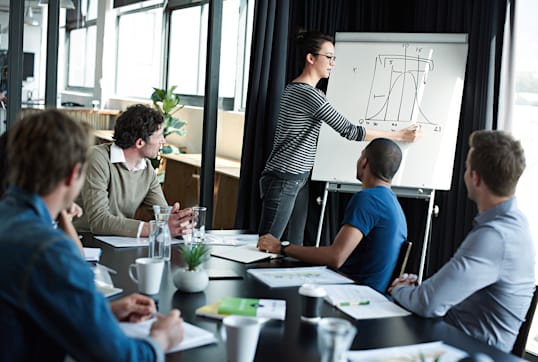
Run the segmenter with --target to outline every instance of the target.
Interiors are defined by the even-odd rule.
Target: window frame
[[[92,26],[96,26],[96,34],[97,32],[97,18],[86,19],[86,16],[82,16],[80,23],[71,23],[66,20],[64,25],[62,27],[65,33],[65,48],[64,52],[65,60],[65,73],[63,81],[63,88],[68,91],[78,92],[92,94],[95,87],[96,82],[94,74],[93,85],[91,86],[74,86],[69,84],[70,72],[71,37],[71,31],[76,30],[85,29],[85,38],[87,38],[88,28]],[[86,3],[85,13],[89,15],[90,1],[94,1],[96,2],[99,0],[88,0]],[[96,48],[94,51],[94,64],[96,64],[97,59]],[[77,12],[77,9],[73,10]]]
[[[114,83],[114,93],[116,97],[136,99],[146,100],[150,98],[148,97],[118,95],[118,70],[120,65],[119,62],[119,41],[120,43],[119,31],[120,21],[122,16],[130,15],[159,9],[163,9],[163,4],[160,0],[146,5],[135,4],[122,8],[118,8],[115,20],[115,30],[116,34],[115,45]],[[160,66],[158,79],[159,78],[161,84],[164,84],[163,79],[164,75],[163,62],[166,58],[166,62],[168,62],[167,55],[165,52],[163,44],[166,44],[168,36],[166,29],[165,23],[166,19],[165,14],[163,10],[162,29],[162,34],[160,47],[160,55],[161,61],[159,62]]]
[[[248,24],[249,6],[253,6],[254,0],[239,0],[239,25],[238,34],[240,34],[240,39],[237,45],[236,52],[237,63],[233,97],[219,97],[219,109],[226,111],[244,111],[246,104],[246,92],[244,91],[248,86],[248,59],[246,59],[247,50],[245,48],[246,40],[248,36],[247,32]],[[169,56],[170,49],[171,25],[172,12],[183,9],[195,7],[201,7],[209,3],[209,1],[200,1],[192,2],[180,0],[170,0],[164,12],[163,28],[166,35],[164,55],[164,68],[162,81],[167,89],[171,86],[169,78],[170,61]],[[203,107],[204,103],[204,95],[186,94],[178,93],[182,104],[189,106]],[[201,70],[198,68],[198,79]],[[207,42],[199,46],[207,46]],[[202,17],[202,10],[199,15]],[[199,53],[201,48],[198,48]]]

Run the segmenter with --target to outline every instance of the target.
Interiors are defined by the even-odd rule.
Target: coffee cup
[[[225,328],[225,333],[227,357],[227,362],[252,362],[254,359],[258,341],[261,325],[259,321],[254,318],[239,316],[228,316],[223,319],[223,324]]]
[[[320,318],[321,308],[324,298],[327,294],[325,289],[323,287],[313,284],[303,284],[299,289],[299,294],[301,295],[302,303],[302,312],[301,319],[304,321],[314,323],[318,322]]]
[[[164,260],[156,258],[137,258],[134,263],[129,266],[129,275],[132,280],[137,283],[139,292],[149,295],[157,294],[160,289],[161,281],[164,268]]]

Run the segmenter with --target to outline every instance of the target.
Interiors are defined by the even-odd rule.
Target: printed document
[[[323,266],[317,267],[307,267],[285,268],[273,268],[249,269],[246,271],[267,285],[272,288],[299,286],[306,283],[315,284],[329,284],[354,283],[354,281]]]
[[[435,362],[456,362],[467,356],[466,352],[439,341],[427,343],[411,345],[360,351],[351,351],[347,352],[347,360],[351,361],[370,362]]]

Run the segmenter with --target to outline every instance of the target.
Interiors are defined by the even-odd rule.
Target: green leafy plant
[[[153,92],[151,96],[151,99],[155,108],[162,113],[164,118],[163,133],[165,137],[173,133],[182,136],[186,134],[185,126],[187,122],[179,119],[173,116],[173,113],[183,108],[183,106],[179,104],[180,99],[179,95],[175,94],[174,92],[177,86],[172,86],[167,90],[153,87]],[[181,152],[175,146],[167,145],[161,149],[162,154],[177,153]]]
[[[180,253],[183,257],[183,259],[186,264],[189,271],[194,271],[199,266],[206,261],[209,260],[210,254],[210,247],[205,244],[197,243],[198,244],[186,245],[179,245],[178,249]]]

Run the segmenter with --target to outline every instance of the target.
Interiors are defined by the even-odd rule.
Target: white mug
[[[259,321],[254,318],[233,315],[223,318],[223,324],[225,327],[226,339],[227,361],[230,362],[252,362],[254,359],[258,341],[261,325]]]
[[[164,266],[164,260],[156,258],[137,258],[134,263],[129,266],[129,277],[138,285],[139,292],[150,295],[159,293]],[[136,278],[133,274],[134,269],[136,269]]]

